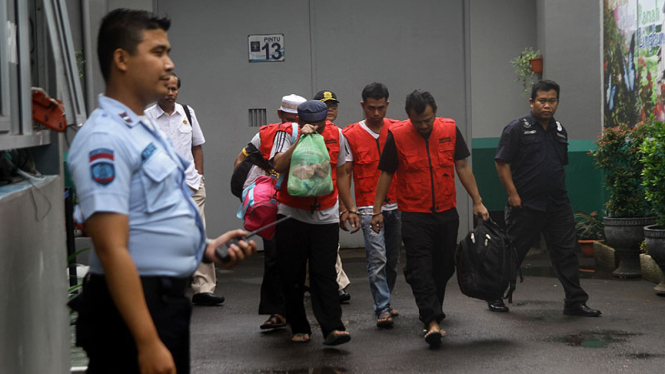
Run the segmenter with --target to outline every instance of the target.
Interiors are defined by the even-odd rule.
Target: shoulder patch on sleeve
[[[99,148],[91,151],[89,154],[89,161],[91,173],[91,178],[97,183],[101,185],[107,185],[113,182],[115,177],[114,156],[114,151],[106,148]]]

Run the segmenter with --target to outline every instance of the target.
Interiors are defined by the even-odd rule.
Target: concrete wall
[[[599,1],[553,0],[511,0],[501,1],[482,0],[471,2],[471,49],[472,125],[474,138],[499,137],[503,126],[516,117],[529,111],[528,98],[521,97],[521,84],[514,81],[515,75],[508,61],[518,55],[526,46],[541,50],[544,58],[544,69],[543,78],[557,81],[561,86],[561,102],[556,116],[567,128],[571,140],[594,140],[602,128],[601,117],[602,110],[601,30],[600,17],[603,4]]]
[[[481,0],[471,2],[470,38],[471,42],[471,101],[473,138],[485,138],[500,137],[503,127],[516,117],[529,112],[528,97],[521,97],[522,87],[521,82],[515,82],[516,75],[509,61],[520,54],[524,48],[531,47],[538,50],[535,16],[536,18],[536,3],[532,0],[507,0],[503,1]]]
[[[595,140],[602,129],[602,66],[601,23],[602,1],[553,0],[538,0],[538,19],[543,21],[538,24],[539,46],[544,56],[544,78],[554,80],[561,85],[561,100],[556,117],[566,126],[570,140]]]
[[[52,176],[41,182],[36,182],[34,187],[27,182],[0,188],[0,259],[0,361],[0,372],[28,374],[59,373],[69,372],[69,316],[67,306],[67,283],[63,188],[62,177]],[[19,191],[10,192],[13,188]]]
[[[556,116],[567,128],[569,135],[569,164],[566,168],[567,174],[567,186],[574,209],[588,212],[602,210],[604,199],[601,172],[595,168],[587,152],[594,147],[593,143],[602,127],[602,117],[600,21],[601,2],[588,2],[544,0],[514,0],[507,4],[489,1],[472,3],[471,41],[472,57],[472,108],[474,171],[486,206],[492,211],[501,211],[506,201],[505,193],[496,174],[493,159],[503,126],[516,117],[529,111],[528,98],[522,98],[519,93],[521,85],[511,81],[515,75],[507,63],[503,65],[502,60],[506,61],[515,56],[526,46],[532,46],[542,52],[544,59],[544,69],[543,78],[557,81],[561,86],[561,101]],[[499,19],[497,27],[501,29],[501,43],[497,43],[494,27],[486,27]],[[497,57],[497,66],[493,66],[483,60],[484,55]],[[500,124],[491,122],[494,117],[501,118]]]
[[[309,98],[323,88],[335,91],[341,102],[336,124],[341,127],[363,119],[360,105],[362,88],[375,80],[387,84],[391,94],[388,116],[404,120],[404,101],[407,94],[417,88],[430,90],[437,100],[440,115],[455,118],[464,133],[467,127],[466,72],[463,1],[436,2],[423,0],[410,2],[373,0],[360,2],[347,0],[334,3],[316,0],[302,0],[278,3],[271,1],[200,1],[189,3],[173,0],[157,0],[154,9],[157,13],[169,15],[174,20],[169,34],[176,70],[183,80],[179,101],[194,106],[208,143],[204,146],[207,194],[206,213],[210,235],[235,227],[241,224],[234,215],[240,201],[230,194],[229,183],[234,158],[258,130],[248,126],[248,108],[266,108],[269,122],[278,122],[276,112],[281,96],[293,92]],[[266,34],[284,33],[286,62],[248,63],[247,38],[248,34]],[[363,246],[362,234],[341,237],[342,246]],[[458,204],[465,223],[467,202],[466,193],[459,193]],[[468,230],[463,223],[461,231]]]

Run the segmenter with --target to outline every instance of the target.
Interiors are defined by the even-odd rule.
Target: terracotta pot
[[[531,59],[529,60],[532,67],[532,71],[535,73],[542,73],[543,71],[543,58],[541,57],[533,59]]]
[[[580,244],[580,248],[581,252],[584,257],[590,258],[594,256],[594,244],[592,244],[598,240],[596,240],[590,239],[592,240],[583,239],[579,239],[578,242]]]
[[[665,271],[665,229],[662,228],[656,225],[650,225],[643,228],[646,241],[647,250],[649,254],[661,269]],[[665,279],[663,279],[654,289],[659,296],[665,296]]]
[[[640,251],[639,247],[644,237],[644,226],[655,224],[656,217],[650,217],[618,218],[610,217],[603,217],[605,235],[609,246],[615,248],[615,253],[619,258],[619,266],[612,273],[613,276],[621,278],[630,278],[641,277],[641,267],[639,257]]]

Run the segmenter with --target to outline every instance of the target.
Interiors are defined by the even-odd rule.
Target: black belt
[[[153,292],[159,295],[180,296],[184,295],[186,290],[190,283],[190,277],[182,278],[163,276],[141,276],[140,279],[145,293],[151,293]],[[92,285],[102,285],[106,286],[106,279],[105,275],[99,274],[93,274],[89,273],[90,276],[88,281]]]

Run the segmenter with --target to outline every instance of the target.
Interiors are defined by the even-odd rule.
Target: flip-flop
[[[291,341],[297,343],[306,343],[310,341],[310,337],[309,334],[305,333],[298,333],[293,335],[292,336]]]
[[[336,330],[331,331],[328,335],[323,343],[324,345],[333,346],[343,344],[349,342],[351,338],[350,334],[344,331]]]
[[[394,323],[390,312],[384,312],[378,317],[377,322],[377,326],[383,328],[392,327]]]
[[[278,314],[272,314],[259,328],[263,330],[268,329],[272,329],[284,327],[286,326],[286,322],[285,319]]]
[[[431,347],[438,347],[441,345],[441,341],[442,335],[441,331],[434,331],[432,330],[427,333],[426,333],[424,337],[426,341],[430,346]]]

